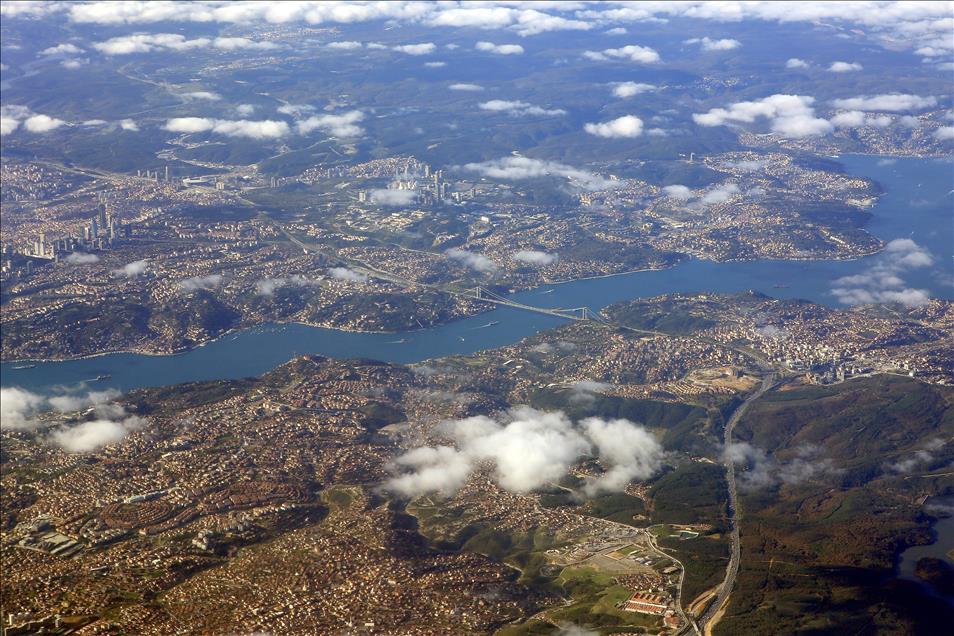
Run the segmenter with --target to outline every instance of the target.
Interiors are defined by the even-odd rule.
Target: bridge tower
[[[478,286],[474,288],[474,295],[476,299],[481,299],[481,288],[482,287]]]

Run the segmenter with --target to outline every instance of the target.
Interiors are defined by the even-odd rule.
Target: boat
[[[394,341],[389,341],[389,344],[403,344],[409,342],[407,338],[401,338],[401,339]]]
[[[477,329],[484,328],[495,326],[500,324],[499,321],[491,321],[484,325],[476,328],[479,328]]]
[[[553,289],[551,289],[544,291],[540,292],[541,295],[552,293],[556,290]]]
[[[25,365],[15,366],[12,368],[15,370],[19,370],[35,368],[38,365],[34,364],[29,364]]]
[[[789,285],[785,284],[778,283],[773,285],[773,288],[780,289],[785,289],[790,287]]]
[[[106,374],[96,375],[95,381],[103,381],[112,379],[112,375]]]

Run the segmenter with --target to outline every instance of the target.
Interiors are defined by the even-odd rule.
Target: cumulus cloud
[[[437,48],[434,43],[426,42],[428,43],[422,43],[394,46],[392,50],[414,56],[426,55],[434,52]]]
[[[191,133],[208,132],[233,137],[246,137],[254,139],[272,139],[287,136],[291,130],[286,122],[278,120],[230,120],[196,117],[180,117],[168,120],[163,128],[167,131],[181,133]]]
[[[853,111],[848,111],[840,112],[830,118],[830,123],[837,128],[851,128],[860,127],[865,124],[866,114],[861,111],[855,110]]]
[[[500,55],[515,55],[525,53],[524,49],[521,45],[511,44],[504,44],[500,45],[485,41],[478,41],[475,46],[476,50],[487,52]]]
[[[954,126],[943,126],[936,129],[933,134],[934,138],[941,141],[954,140]]]
[[[69,264],[76,265],[84,265],[99,262],[100,259],[97,255],[79,252],[73,252],[64,258],[64,261]]]
[[[536,250],[522,250],[513,254],[512,258],[519,262],[535,266],[546,266],[558,261],[558,255]]]
[[[471,83],[455,83],[448,86],[449,90],[460,91],[465,91],[474,92],[483,91],[484,87],[480,85]]]
[[[321,284],[319,282],[296,274],[288,277],[263,278],[255,282],[255,294],[261,296],[272,296],[277,289],[284,287],[307,287]]]
[[[584,487],[584,492],[590,496],[605,492],[622,491],[632,480],[645,480],[657,472],[662,465],[663,453],[661,445],[645,428],[635,425],[630,421],[625,419],[606,420],[592,416],[580,422],[584,433],[594,445],[600,462],[607,471],[597,478],[588,480]]]
[[[486,256],[458,248],[451,248],[445,251],[447,257],[458,262],[467,267],[481,273],[492,273],[498,270],[498,265]]]
[[[917,110],[933,107],[937,105],[937,99],[932,96],[922,96],[911,94],[894,93],[871,96],[861,96],[850,98],[833,100],[832,104],[838,109],[865,111],[892,112],[899,112]]]
[[[139,128],[137,124],[134,120],[128,118],[119,121],[119,125],[121,129],[125,131],[138,132]]]
[[[662,192],[669,198],[679,201],[686,202],[689,207],[699,209],[727,201],[740,192],[740,188],[734,183],[728,182],[716,186],[698,195],[686,186],[677,184],[663,187]]]
[[[84,50],[77,46],[70,43],[64,43],[41,50],[40,55],[45,56],[59,56],[74,55],[82,53]]]
[[[701,48],[706,51],[722,51],[735,49],[741,46],[741,42],[734,39],[712,39],[707,36],[702,38],[693,38],[685,41],[686,44],[700,44]]]
[[[934,455],[936,451],[943,447],[946,443],[941,439],[935,438],[926,441],[921,448],[915,450],[906,456],[893,463],[887,465],[888,470],[898,473],[909,473],[921,466],[929,464],[934,460]]]
[[[341,50],[353,50],[362,48],[362,43],[357,41],[338,41],[336,42],[331,42],[325,45],[327,48]]]
[[[180,96],[187,101],[201,100],[212,101],[216,101],[221,100],[221,96],[216,93],[208,91],[194,91],[181,94]]]
[[[81,384],[58,395],[46,396],[15,387],[0,388],[0,427],[6,429],[35,430],[41,424],[33,418],[43,410],[51,410],[66,413],[92,408],[96,419],[59,427],[44,438],[47,442],[61,447],[69,452],[90,452],[105,445],[119,442],[131,431],[141,427],[144,421],[136,416],[129,416],[121,405],[113,402],[121,393],[112,389],[82,393],[83,388]]]
[[[2,387],[0,391],[0,427],[7,429],[23,429],[32,427],[31,419],[44,403],[45,399],[41,396],[26,390],[16,387]]]
[[[748,491],[775,486],[779,484],[794,485],[840,472],[828,458],[820,457],[818,448],[814,446],[805,446],[795,449],[795,457],[787,462],[779,462],[767,456],[764,450],[745,442],[736,442],[723,447],[723,459],[744,468],[737,476],[740,488]]]
[[[213,289],[221,284],[224,277],[220,274],[209,274],[211,275],[198,276],[185,279],[179,282],[178,287],[184,291],[207,290]]]
[[[4,115],[0,115],[0,136],[6,136],[14,132],[20,126],[20,121],[16,118]]]
[[[561,163],[522,157],[509,156],[503,158],[477,163],[469,163],[462,166],[463,170],[475,172],[487,177],[509,180],[519,180],[549,176],[557,176],[566,177],[574,186],[584,190],[600,190],[615,187],[618,183],[589,172],[583,171]]]
[[[390,492],[409,498],[426,493],[437,493],[448,497],[457,492],[466,482],[473,469],[470,458],[452,447],[444,446],[416,448],[394,460],[390,467],[395,473],[399,470],[407,471],[388,480],[386,487]]]
[[[86,453],[94,451],[104,446],[115,444],[120,442],[132,431],[139,429],[144,422],[141,418],[133,416],[118,421],[103,419],[84,422],[53,431],[49,437],[50,442],[72,453]]]
[[[620,98],[627,98],[646,92],[656,90],[656,86],[651,84],[628,81],[616,84],[613,89],[613,95]]]
[[[598,123],[585,123],[584,130],[588,133],[595,136],[606,138],[633,138],[642,135],[643,123],[641,119],[632,115],[627,115],[606,122]]]
[[[334,280],[345,282],[353,282],[362,283],[368,280],[368,276],[345,267],[334,267],[328,269],[328,275]]]
[[[629,61],[639,63],[654,63],[660,61],[660,57],[657,51],[651,48],[638,45],[628,45],[620,48],[611,48],[600,51],[586,51],[582,54],[585,58],[596,61],[604,61],[613,59]]]
[[[591,380],[581,380],[572,383],[568,386],[570,402],[579,403],[591,403],[595,400],[595,396],[612,388],[612,385],[602,382]]]
[[[36,133],[45,133],[56,129],[66,124],[64,120],[41,114],[37,114],[29,117],[24,120],[23,125],[26,130]]]
[[[797,58],[789,58],[786,63],[786,68],[793,69],[802,69],[807,68],[811,65],[804,60]]]
[[[900,303],[910,308],[926,304],[930,298],[928,290],[907,287],[905,281],[901,276],[904,272],[933,265],[934,259],[928,250],[909,239],[896,239],[889,242],[873,264],[861,273],[836,279],[833,284],[832,293],[841,303],[851,305],[877,303]]]
[[[135,278],[146,272],[148,269],[149,264],[147,260],[138,260],[127,264],[121,268],[113,270],[113,274],[120,277],[124,276],[128,278]]]
[[[335,137],[344,138],[358,137],[364,134],[364,129],[357,124],[364,119],[364,113],[358,109],[340,114],[333,115],[329,114],[310,117],[296,123],[299,134],[308,134],[315,130],[319,130]]]
[[[199,49],[213,48],[225,51],[232,51],[242,49],[255,49],[262,50],[278,48],[276,44],[269,42],[259,42],[240,37],[228,37],[208,38],[204,37],[189,39],[180,34],[160,33],[153,34],[143,33],[115,37],[105,41],[95,43],[91,46],[105,55],[114,56],[147,53],[155,51],[185,51]]]
[[[662,190],[667,197],[683,201],[687,201],[693,197],[692,190],[686,186],[677,184],[663,187]]]
[[[832,130],[832,124],[826,120],[815,116],[813,105],[815,98],[807,96],[776,94],[759,100],[733,103],[727,108],[715,108],[701,114],[693,114],[693,120],[700,126],[716,126],[741,123],[751,123],[760,118],[765,118],[770,121],[772,131],[784,137],[796,138],[827,133]]]
[[[257,106],[250,104],[241,104],[235,107],[236,114],[242,117],[247,117],[253,114]]]
[[[423,65],[428,68],[440,68],[445,67],[448,63],[441,61],[434,61],[430,62],[427,62]]]
[[[418,199],[418,193],[413,190],[385,189],[374,189],[369,191],[371,201],[380,205],[401,207],[413,204]]]
[[[864,68],[861,64],[853,62],[836,61],[831,64],[828,69],[831,72],[840,73],[860,71]]]
[[[495,112],[505,112],[508,114],[516,116],[532,116],[536,115],[545,116],[554,116],[565,115],[567,111],[560,109],[548,109],[521,101],[493,100],[478,104],[480,109]]]
[[[418,448],[396,459],[390,467],[396,475],[385,483],[385,489],[409,497],[430,492],[452,495],[464,484],[476,466],[487,465],[493,468],[495,481],[504,489],[514,492],[529,492],[561,479],[574,463],[585,457],[596,457],[605,470],[603,474],[588,481],[583,490],[588,496],[609,490],[619,490],[635,479],[647,479],[660,468],[664,455],[661,446],[643,427],[626,420],[585,419],[577,426],[562,412],[544,412],[528,407],[516,407],[505,414],[499,421],[484,415],[444,422],[437,429],[438,434],[453,441],[458,447],[443,446]]]

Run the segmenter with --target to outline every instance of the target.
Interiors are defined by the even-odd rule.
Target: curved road
[[[732,590],[738,573],[741,555],[740,534],[740,523],[741,513],[738,502],[734,462],[727,457],[724,462],[728,489],[728,517],[730,525],[730,540],[731,544],[730,559],[724,579],[715,598],[696,623],[703,628],[718,612],[727,601]],[[773,371],[767,371],[763,377],[761,386],[742,403],[735,410],[725,426],[724,435],[724,443],[727,448],[732,442],[732,431],[751,403],[780,383]]]

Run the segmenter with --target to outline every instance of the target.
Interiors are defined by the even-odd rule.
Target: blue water
[[[3,363],[0,367],[3,386],[18,386],[36,391],[49,391],[58,385],[72,385],[85,381],[98,388],[112,387],[122,390],[203,380],[256,376],[299,354],[314,353],[338,358],[361,357],[404,363],[503,346],[565,321],[558,318],[507,308],[500,309],[421,331],[398,334],[359,334],[299,325],[268,325],[231,334],[187,353],[170,356],[154,356],[121,353],[76,360],[37,363],[32,369],[15,369],[24,363]],[[674,292],[735,292],[753,289],[780,298],[801,298],[836,307],[838,303],[830,292],[834,279],[865,271],[877,263],[880,255],[849,261],[771,261],[724,263],[690,260],[668,270],[635,273],[548,286],[515,294],[513,299],[543,307],[588,307],[594,310],[622,300]],[[936,265],[904,273],[908,286],[929,290],[932,297],[951,298],[954,275],[954,162],[950,159],[896,159],[888,161],[876,157],[846,156],[841,159],[849,173],[876,179],[885,189],[885,194],[871,210],[874,216],[867,229],[882,239],[911,238],[932,252]],[[100,375],[110,375],[112,379],[90,382]]]

